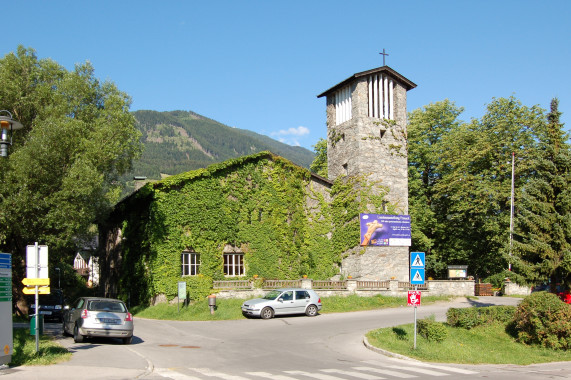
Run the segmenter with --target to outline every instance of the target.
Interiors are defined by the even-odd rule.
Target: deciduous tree
[[[14,263],[24,254],[26,245],[37,243],[49,245],[51,260],[71,254],[81,239],[93,235],[89,228],[117,199],[120,192],[118,176],[127,171],[141,150],[133,117],[129,111],[130,98],[110,82],[100,82],[94,75],[94,69],[90,63],[78,64],[71,72],[50,59],[38,59],[34,50],[19,47],[16,53],[10,53],[0,60],[0,109],[8,110],[25,128],[14,132],[14,142],[8,158],[3,159],[0,170],[0,251],[14,253]]]

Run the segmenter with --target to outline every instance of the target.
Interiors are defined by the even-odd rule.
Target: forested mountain
[[[131,190],[133,186],[133,176],[144,176],[151,180],[158,179],[165,175],[172,175],[200,168],[229,159],[266,150],[288,159],[298,165],[308,168],[314,157],[314,153],[304,148],[291,146],[251,131],[230,127],[213,120],[190,111],[178,111],[160,112],[148,110],[140,110],[133,113],[137,121],[137,128],[142,132],[141,140],[144,145],[144,151],[140,159],[134,163],[134,170],[123,178]]]

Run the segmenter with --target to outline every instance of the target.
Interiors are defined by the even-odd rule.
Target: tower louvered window
[[[335,94],[335,105],[336,125],[342,124],[342,123],[351,119],[352,115],[351,107],[352,103],[351,98],[351,91],[350,86],[346,86],[339,90]]]
[[[372,74],[368,77],[368,116],[370,117],[394,120],[394,92],[393,94],[394,84],[393,79],[380,73]]]

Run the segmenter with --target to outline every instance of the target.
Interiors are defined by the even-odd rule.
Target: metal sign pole
[[[40,352],[39,351],[39,287],[37,284],[35,287],[35,343],[36,353]],[[40,266],[39,248],[37,242],[35,242],[35,253],[36,259],[35,278],[39,278]]]
[[[415,303],[414,308],[414,349],[416,349],[417,335],[417,303]],[[415,293],[417,290],[417,285],[415,285]]]

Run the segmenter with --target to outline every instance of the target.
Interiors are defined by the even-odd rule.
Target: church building
[[[147,184],[117,204],[108,219],[100,225],[99,259],[101,270],[100,284],[107,296],[124,296],[128,293],[134,303],[147,301],[161,295],[171,299],[177,295],[177,282],[185,281],[192,286],[211,286],[212,280],[261,278],[270,279],[296,279],[306,276],[318,280],[352,277],[367,280],[390,280],[409,281],[409,246],[377,246],[361,244],[359,219],[361,213],[406,215],[408,211],[408,181],[407,177],[406,96],[416,85],[389,67],[384,66],[353,75],[319,95],[326,98],[328,178],[324,178],[267,151],[230,160]]]

